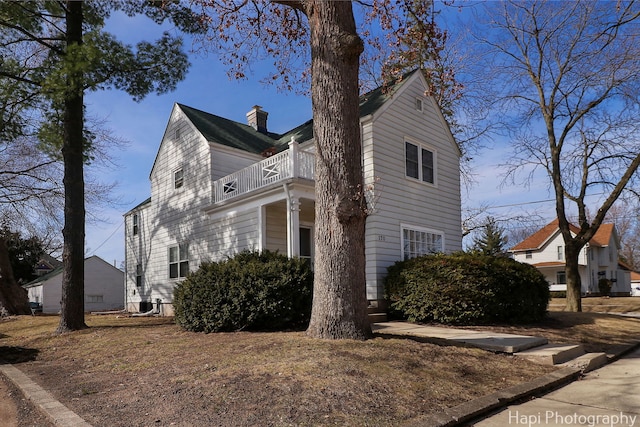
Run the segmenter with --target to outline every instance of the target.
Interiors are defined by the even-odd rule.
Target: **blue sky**
[[[221,62],[213,55],[208,56],[192,54],[190,60],[192,65],[186,79],[178,84],[176,91],[160,96],[152,94],[137,104],[127,94],[117,91],[104,91],[87,94],[86,101],[89,115],[105,120],[115,136],[126,141],[125,146],[110,151],[116,166],[110,169],[91,170],[102,182],[117,182],[114,196],[121,203],[94,213],[103,221],[86,224],[86,255],[96,255],[119,266],[124,260],[124,237],[123,214],[150,196],[149,174],[173,105],[177,102],[240,122],[246,122],[245,115],[253,105],[261,105],[269,114],[269,130],[276,132],[284,132],[311,118],[311,99],[292,93],[278,91],[276,87],[263,85],[259,82],[265,75],[264,68],[269,64],[254,64],[247,80],[237,81],[229,79]],[[494,209],[495,214],[525,210],[552,213],[553,203],[527,203],[550,199],[546,183],[535,185],[529,191],[520,186],[500,188],[500,177],[496,167],[510,152],[505,145],[498,144],[476,156],[472,164],[477,183],[469,193],[463,189],[463,203],[468,206],[492,205],[505,207]],[[140,40],[153,40],[161,34],[162,29],[147,20],[116,16],[109,21],[107,29],[126,42],[134,43]]]

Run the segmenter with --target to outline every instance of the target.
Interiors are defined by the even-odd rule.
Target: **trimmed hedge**
[[[248,330],[275,330],[305,326],[310,318],[313,288],[313,275],[308,262],[269,251],[244,251],[229,259],[219,262],[211,262],[202,264],[199,269],[177,285],[174,291],[175,322],[189,331],[208,332]]]
[[[392,314],[416,322],[437,322],[447,324],[464,325],[498,323],[525,323],[538,321],[545,316],[550,296],[549,285],[542,274],[533,266],[521,263],[508,258],[496,257],[474,253],[459,252],[451,255],[429,255],[398,262],[388,268],[388,274],[385,280],[386,296],[390,303]]]

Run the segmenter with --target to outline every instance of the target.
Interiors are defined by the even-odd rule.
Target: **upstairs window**
[[[528,250],[525,253],[526,260],[527,259],[532,259],[532,251]]]
[[[435,157],[433,151],[418,145],[405,141],[406,176],[409,177],[433,184],[435,183]]]
[[[186,277],[189,272],[189,267],[188,244],[180,244],[169,248],[169,278],[175,278]]]
[[[182,168],[176,170],[173,175],[174,185],[174,189],[177,189],[183,187],[184,183],[184,173]]]
[[[557,246],[557,259],[560,261],[564,260],[564,247],[562,246]]]
[[[423,110],[423,102],[422,98],[416,98],[415,106],[417,111],[422,112]]]
[[[138,214],[134,214],[133,217],[133,235],[137,235],[139,231],[139,219]]]

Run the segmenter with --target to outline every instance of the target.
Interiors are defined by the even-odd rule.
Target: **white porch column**
[[[294,136],[292,136],[290,142],[288,143],[290,152],[289,153],[291,172],[291,177],[295,178],[299,177],[299,170],[298,159],[299,145]]]
[[[266,214],[266,205],[262,205],[257,208],[258,212],[258,248],[261,252],[266,249],[266,244],[267,240],[266,235],[266,223],[267,219]]]
[[[299,218],[300,208],[300,203],[299,198],[288,194],[287,201],[287,249],[289,257],[299,256],[300,254],[299,230],[300,224]]]

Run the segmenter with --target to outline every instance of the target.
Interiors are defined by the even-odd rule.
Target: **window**
[[[404,260],[427,254],[442,252],[444,251],[444,238],[442,233],[422,229],[415,229],[402,227],[402,233],[401,237],[402,241],[402,256]]]
[[[423,102],[421,98],[416,98],[416,102],[415,107],[416,105],[416,110],[422,112],[423,110]]]
[[[299,230],[300,255],[300,258],[308,259],[312,259],[312,250],[313,244],[312,231],[311,227],[300,227]]]
[[[556,283],[559,284],[566,284],[566,275],[565,271],[558,271],[556,274]]]
[[[557,259],[561,261],[562,260],[564,260],[564,247],[562,246],[557,246]]]
[[[184,173],[182,168],[179,169],[175,171],[174,172],[174,188],[177,189],[182,187],[184,183]]]
[[[189,272],[188,249],[188,244],[180,244],[180,245],[169,247],[169,277],[172,278],[186,277]]]
[[[133,217],[133,235],[137,235],[139,230],[139,219],[138,214],[134,214]]]
[[[406,176],[430,183],[435,183],[435,160],[434,152],[412,143],[405,141],[406,174]]]
[[[136,267],[136,285],[137,287],[141,287],[142,285],[142,266],[141,264],[137,264]]]
[[[532,251],[528,250],[525,253],[526,260],[527,259],[532,259]]]
[[[86,302],[89,303],[102,303],[103,301],[103,295],[86,295]]]

